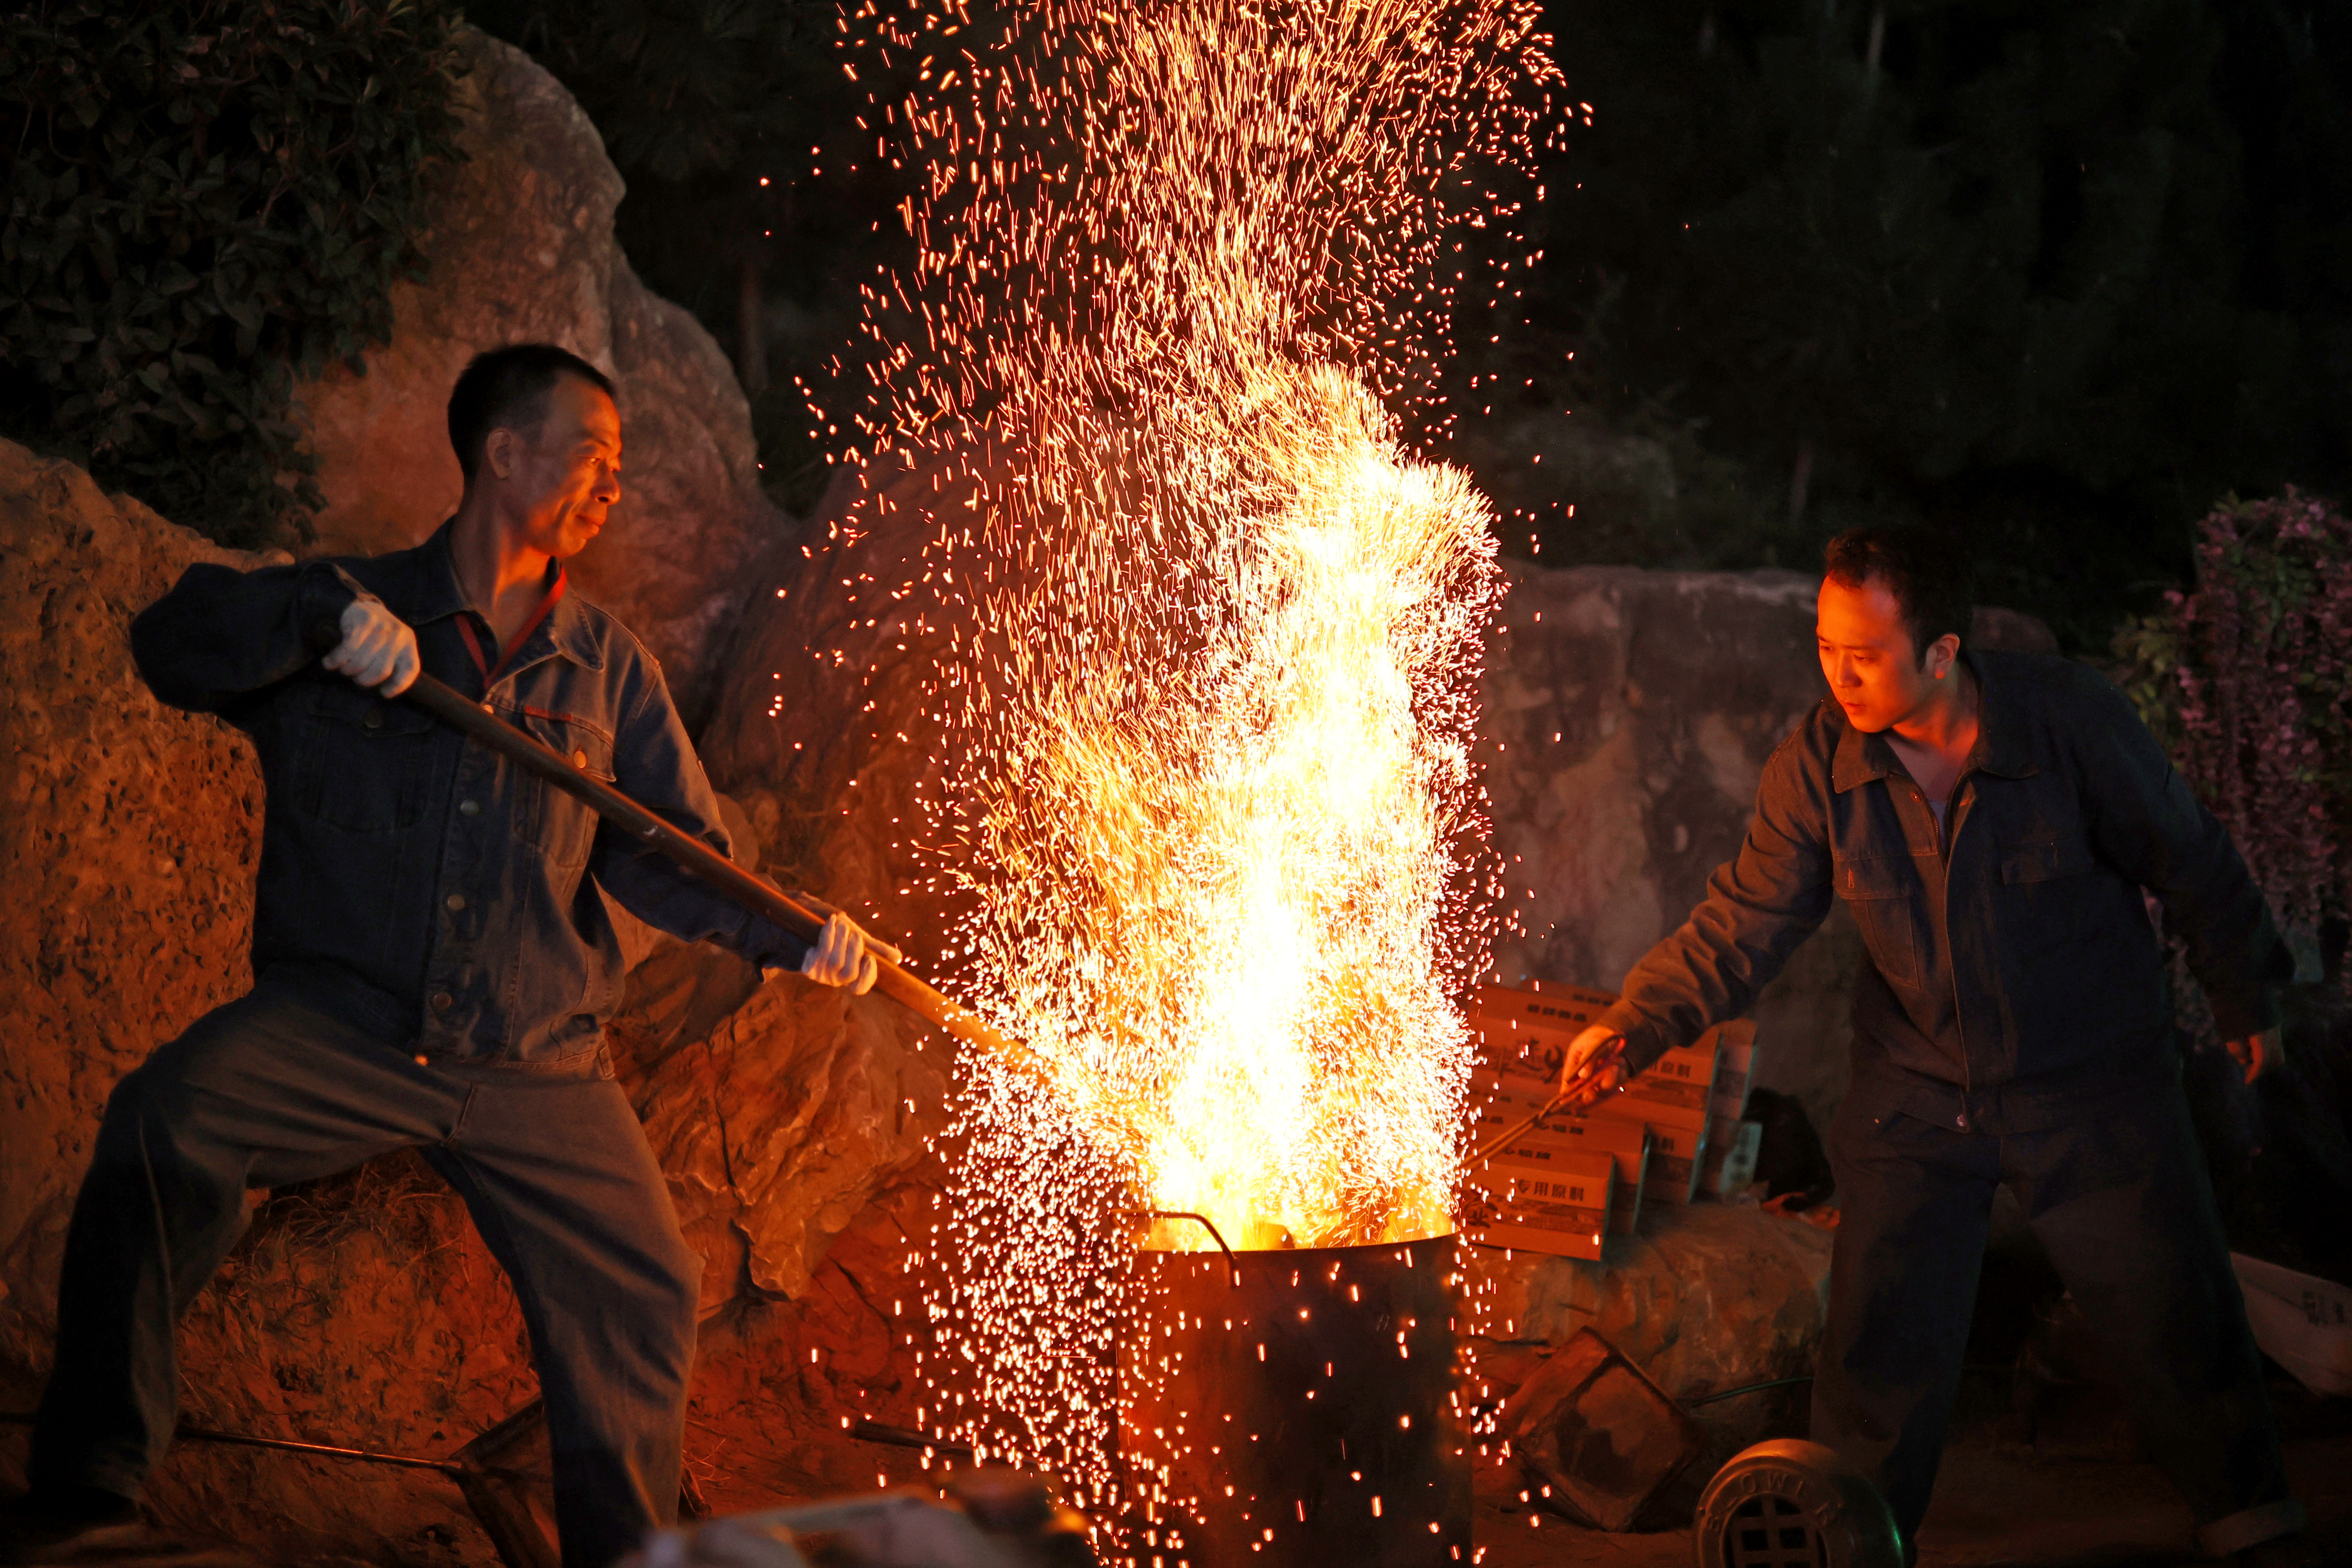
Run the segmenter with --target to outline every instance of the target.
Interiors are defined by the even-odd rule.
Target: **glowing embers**
[[[1471,1480],[1462,1425],[1454,1416],[1454,1239],[1450,1236],[1398,1246],[1238,1252],[1143,1252],[1129,1298],[1141,1304],[1118,1343],[1118,1460],[1126,1560],[1139,1568],[1220,1568],[1244,1563],[1418,1567],[1471,1561]]]
[[[1279,1250],[1284,1279],[1316,1258],[1375,1258],[1450,1228],[1469,1038],[1452,999],[1486,965],[1496,910],[1472,750],[1483,642],[1501,590],[1488,505],[1464,474],[1423,456],[1444,359],[1457,291],[1474,285],[1466,231],[1505,234],[1534,185],[1530,133],[1559,77],[1545,52],[1539,0],[1066,0],[975,10],[956,0],[854,0],[845,18],[856,72],[877,94],[859,128],[927,176],[900,212],[919,259],[865,289],[875,384],[854,425],[874,511],[906,504],[932,526],[883,613],[930,649],[925,707],[944,735],[908,834],[953,912],[948,987],[1056,1069],[1054,1085],[966,1057],[950,1152],[955,1182],[939,1232],[953,1269],[926,1302],[943,1349],[923,1370],[947,1436],[1077,1481],[1090,1508],[1110,1487],[1114,1327],[1158,1300],[1127,1229],[1139,1207],[1209,1213],[1234,1242]]]

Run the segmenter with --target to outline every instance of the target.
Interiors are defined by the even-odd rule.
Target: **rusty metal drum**
[[[1455,1238],[1450,1236],[1395,1246],[1231,1252],[1143,1252],[1139,1311],[1119,1343],[1118,1442],[1128,1550],[1138,1568],[1228,1568],[1236,1564],[1431,1568],[1471,1562],[1472,1491],[1463,1425],[1454,1415]]]

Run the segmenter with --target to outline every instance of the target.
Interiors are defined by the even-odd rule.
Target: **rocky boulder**
[[[300,391],[327,505],[318,520],[319,552],[375,553],[423,540],[455,507],[462,479],[446,432],[446,400],[459,371],[475,353],[523,340],[555,342],[594,363],[618,383],[625,447],[623,498],[602,537],[573,563],[577,586],[635,629],[662,660],[690,719],[698,713],[711,682],[710,662],[742,602],[741,584],[752,561],[790,526],[761,489],[748,405],[724,353],[687,310],[647,291],[614,240],[613,218],[625,190],[595,129],[562,85],[518,49],[468,31],[459,99],[465,154],[421,244],[431,267],[426,281],[394,285],[392,342],[367,353],[363,374],[337,365]]]
[[[1497,1434],[1530,1431],[1552,1415],[1540,1406],[1548,1384],[1535,1376],[1548,1359],[1581,1328],[1591,1328],[1637,1365],[1698,1421],[1706,1447],[1681,1479],[1654,1500],[1636,1528],[1686,1523],[1703,1484],[1734,1452],[1768,1436],[1801,1434],[1811,1377],[1826,1304],[1832,1236],[1801,1219],[1768,1214],[1751,1204],[1651,1206],[1638,1236],[1612,1237],[1599,1262],[1511,1253],[1482,1247],[1464,1247],[1471,1375],[1477,1400],[1497,1410]],[[1496,1443],[1473,1473],[1482,1488],[1510,1495],[1529,1484]]]
[[[82,469],[0,440],[0,878],[10,891],[0,916],[0,1362],[23,1361],[47,1334],[65,1222],[108,1089],[118,1077],[199,1015],[245,990],[262,783],[248,745],[231,729],[160,706],[133,671],[126,632],[130,618],[198,561],[255,565],[263,558],[220,550],[129,499],[106,497]]]

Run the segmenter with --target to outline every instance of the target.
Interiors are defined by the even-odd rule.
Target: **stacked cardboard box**
[[[1759,1129],[1741,1121],[1755,1058],[1755,1025],[1743,1019],[1711,1029],[1690,1047],[1673,1050],[1584,1115],[1554,1112],[1517,1138],[1504,1156],[1516,1160],[1538,1150],[1560,1158],[1578,1149],[1608,1154],[1613,1165],[1612,1202],[1604,1208],[1602,1231],[1630,1233],[1643,1202],[1685,1205],[1702,1195],[1727,1196],[1745,1189],[1752,1173]],[[1558,1083],[1570,1043],[1617,998],[1612,994],[1578,987],[1547,985],[1528,990],[1489,985],[1475,994],[1472,1023],[1479,1037],[1481,1062],[1473,1085],[1475,1148],[1544,1104]],[[1511,1244],[1533,1250],[1555,1250],[1528,1240]],[[1597,1247],[1570,1255],[1598,1256]],[[1498,1191],[1503,1178],[1496,1176],[1487,1186]]]
[[[1743,1194],[1754,1181],[1763,1127],[1758,1122],[1743,1121],[1733,1123],[1733,1130],[1719,1142],[1711,1130],[1700,1185],[1702,1195],[1724,1201]]]
[[[1632,1234],[1650,1168],[1652,1142],[1641,1123],[1555,1110],[1518,1133],[1496,1157],[1521,1161],[1574,1154],[1589,1162],[1605,1161],[1613,1168],[1613,1199],[1602,1228],[1612,1234]],[[1472,1108],[1471,1148],[1485,1149],[1504,1132],[1522,1122],[1551,1099],[1556,1083],[1481,1068],[1474,1072],[1470,1097]],[[1573,1256],[1598,1256],[1597,1244],[1592,1251]]]
[[[1632,1233],[1650,1167],[1650,1139],[1640,1124],[1556,1111],[1530,1126],[1469,1172],[1465,1227],[1473,1241],[1561,1256],[1600,1258],[1604,1235]],[[1472,1082],[1470,1146],[1482,1149],[1551,1100],[1559,1077],[1566,1043],[1613,999],[1608,994],[1562,987],[1530,994],[1488,986],[1475,998],[1472,1023],[1480,1041],[1480,1062]]]
[[[1559,1148],[1540,1141],[1519,1140],[1511,1148],[1473,1165],[1465,1186],[1464,1228],[1470,1240],[1480,1244],[1552,1255],[1598,1259],[1616,1205],[1615,1163],[1608,1154]]]
[[[1745,1191],[1753,1179],[1757,1155],[1760,1144],[1761,1126],[1744,1120],[1756,1063],[1756,1031],[1752,1020],[1724,1025],[1720,1029],[1713,1088],[1708,1103],[1707,1151],[1700,1185],[1705,1195],[1726,1199]]]

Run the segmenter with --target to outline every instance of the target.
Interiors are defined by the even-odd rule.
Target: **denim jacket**
[[[2061,1124],[2110,1093],[2177,1077],[2166,961],[2141,889],[2154,895],[2210,1003],[2224,1039],[2244,1037],[2277,1024],[2276,991],[2294,967],[2264,900],[2223,828],[2196,799],[2119,692],[2090,668],[2052,656],[1973,651],[1963,655],[1981,690],[1980,733],[1947,809],[1948,832],[1883,736],[1858,732],[1827,699],[1769,759],[1748,837],[1685,923],[1640,961],[1602,1022],[1626,1035],[1628,1067],[1638,1068],[1748,1006],[1840,898],[1853,914],[1869,956],[1854,998],[1854,1101],[1874,1118],[1900,1110],[1946,1126],[2017,1133]]]
[[[469,616],[484,649],[498,642],[456,576],[446,526],[415,550],[248,571],[198,563],[132,623],[132,649],[142,678],[166,704],[218,715],[252,737],[268,790],[252,950],[254,971],[299,986],[322,1005],[440,1064],[569,1073],[597,1071],[604,1026],[620,1004],[625,964],[607,901],[681,939],[712,941],[761,963],[797,965],[807,945],[794,935],[723,899],[629,836],[609,830],[591,810],[401,700],[386,700],[322,667],[305,643],[305,628],[332,622],[359,594],[378,599],[415,629],[423,668],[723,853],[732,852],[718,805],[652,656],[611,616],[567,592],[486,689],[458,626]]]

